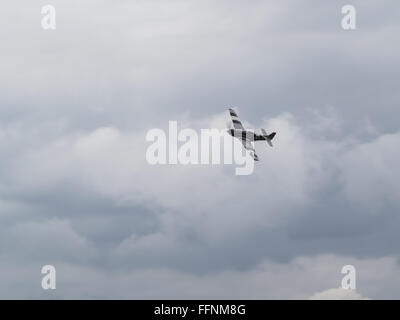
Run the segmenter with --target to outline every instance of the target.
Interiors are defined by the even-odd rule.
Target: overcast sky
[[[400,240],[400,93],[398,89],[400,69],[400,4],[395,0],[325,1],[153,0],[17,1],[5,0],[0,4],[0,298],[253,298],[257,299],[340,298],[400,298],[399,244]],[[260,160],[251,176],[236,176],[232,165],[200,166],[151,166],[146,161],[146,132],[153,128],[168,128],[168,120],[177,120],[180,127],[204,128],[225,126],[227,107],[235,107],[241,119],[249,126],[277,132],[272,150],[263,143],[255,144]],[[357,291],[341,292],[341,267],[353,264],[357,271]],[[55,265],[57,272],[57,290],[44,291],[41,287],[41,267],[46,264]],[[341,7],[346,4],[353,4],[357,11],[357,30],[346,31],[341,28]],[[45,31],[41,26],[41,7],[50,3],[56,7],[57,29]]]

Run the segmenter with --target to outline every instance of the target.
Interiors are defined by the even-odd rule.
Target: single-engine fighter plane
[[[239,139],[242,143],[245,149],[249,150],[251,155],[255,161],[258,161],[259,159],[252,144],[252,141],[266,141],[272,148],[272,140],[275,136],[277,132],[273,132],[269,134],[263,129],[261,129],[261,135],[251,131],[245,130],[235,111],[229,107],[229,112],[232,119],[233,127],[227,131],[232,136]]]

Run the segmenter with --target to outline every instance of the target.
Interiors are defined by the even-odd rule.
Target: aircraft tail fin
[[[271,140],[275,137],[276,133],[277,132],[272,132],[272,133],[268,135],[266,131],[264,130],[266,129],[261,129],[261,131],[263,135],[266,139],[267,143],[272,147],[273,146]]]

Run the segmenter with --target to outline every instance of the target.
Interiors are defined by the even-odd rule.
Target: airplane
[[[232,119],[233,127],[232,129],[227,130],[228,134],[234,137],[239,139],[242,143],[245,149],[249,150],[251,155],[255,161],[260,161],[251,142],[254,141],[266,141],[272,148],[272,140],[275,136],[277,132],[272,132],[271,134],[267,134],[267,132],[263,129],[261,129],[261,135],[251,131],[245,130],[235,111],[231,108],[229,108],[229,112]]]

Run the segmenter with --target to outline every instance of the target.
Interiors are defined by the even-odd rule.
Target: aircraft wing
[[[250,151],[250,155],[252,156],[255,161],[257,161],[259,160],[254,148],[250,141],[245,139],[242,139],[241,141],[245,149],[249,150]]]
[[[233,109],[230,108],[229,111],[232,119],[233,125],[235,129],[239,129],[244,130],[244,128],[236,113]]]

